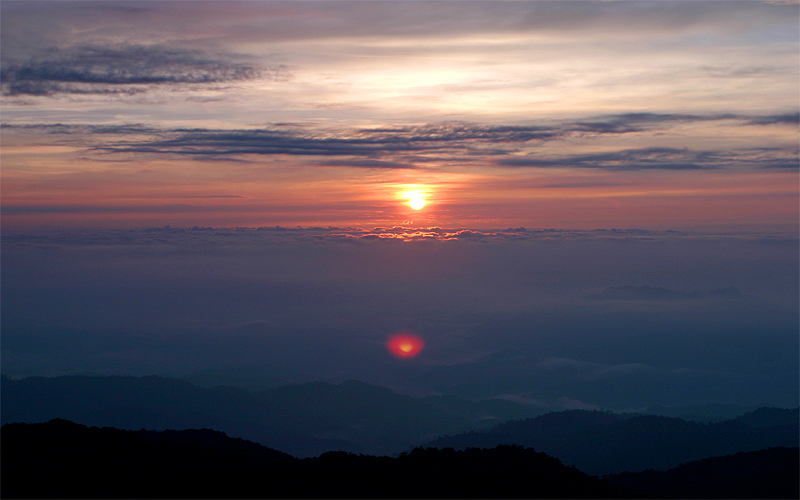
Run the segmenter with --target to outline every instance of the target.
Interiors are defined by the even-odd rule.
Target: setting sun
[[[409,202],[408,202],[412,209],[417,210],[422,209],[425,205],[425,201],[420,194],[416,193],[411,195]]]

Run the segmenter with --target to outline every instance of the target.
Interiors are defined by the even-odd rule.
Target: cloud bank
[[[10,96],[28,95],[37,96],[49,96],[58,94],[132,94],[144,92],[156,85],[179,86],[244,81],[258,78],[287,79],[289,74],[287,69],[281,66],[261,67],[249,63],[235,62],[235,57],[227,54],[215,54],[160,45],[113,44],[109,45],[87,45],[65,48],[51,47],[22,62],[4,61],[0,72],[3,94]]]
[[[142,125],[66,125],[60,124],[13,126],[6,128],[68,135],[83,132],[82,143],[94,142],[88,146],[91,151],[113,154],[131,153],[169,155],[204,160],[280,155],[318,157],[353,157],[348,160],[327,160],[311,162],[316,165],[362,168],[389,169],[426,168],[426,163],[468,162],[481,160],[497,167],[520,168],[568,168],[616,171],[635,170],[708,170],[739,167],[777,170],[796,168],[800,158],[796,148],[772,147],[725,150],[698,150],[669,147],[648,147],[587,154],[555,154],[544,148],[546,144],[588,136],[593,139],[657,130],[666,132],[673,123],[731,122],[737,126],[798,125],[798,114],[752,116],[731,114],[702,116],[646,113],[620,115],[610,115],[597,120],[503,126],[454,122],[423,125],[330,130],[323,127],[281,126],[253,129],[159,128]],[[535,152],[522,154],[523,148],[535,147]]]

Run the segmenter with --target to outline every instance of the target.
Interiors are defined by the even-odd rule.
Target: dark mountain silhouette
[[[439,435],[486,428],[496,422],[536,414],[525,406],[506,401],[471,402],[455,398],[414,398],[362,382],[348,381],[341,384],[315,383],[285,386],[269,391],[249,392],[227,387],[211,389],[198,387],[181,380],[162,377],[98,377],[72,376],[48,378],[36,377],[14,380],[4,376],[2,380],[2,422],[43,422],[57,417],[88,425],[117,427],[123,429],[172,429],[213,428],[234,436],[248,439],[299,457],[313,456],[331,450],[378,454],[397,453]]]
[[[460,415],[440,409],[419,398],[398,394],[388,389],[356,381],[346,381],[341,384],[313,383],[286,386],[257,394],[257,399],[284,421],[292,422],[293,429],[308,435],[325,438],[339,439],[351,443],[346,450],[364,453],[392,453],[407,449],[410,444],[418,444],[430,438],[455,429],[475,428],[469,420]]]
[[[779,446],[795,446],[798,441],[798,410],[762,408],[727,421],[709,424],[665,417],[578,410],[551,413],[524,420],[507,421],[488,428],[511,415],[528,411],[524,406],[501,400],[471,402],[450,396],[416,398],[396,393],[388,389],[355,381],[340,384],[316,383],[294,385],[254,393],[228,387],[204,389],[180,380],[161,377],[70,377],[14,379],[2,377],[2,422],[44,422],[54,418],[68,419],[82,424],[130,429],[178,429],[211,428],[301,457],[310,457],[332,450],[372,454],[393,454],[427,442],[429,446],[461,448],[492,448],[500,444],[517,444],[535,448],[593,475],[654,468],[664,470],[690,460]]]
[[[645,494],[614,485],[563,464],[553,457],[519,446],[502,446],[491,449],[415,449],[396,458],[360,455],[344,452],[329,452],[315,458],[297,459],[248,441],[230,438],[219,432],[207,430],[165,431],[129,431],[110,428],[87,427],[64,420],[53,420],[42,424],[5,424],[0,431],[2,442],[2,497],[7,498],[311,498],[647,498]]]
[[[456,449],[471,447],[489,447],[501,444],[517,444],[531,447],[551,455],[590,474],[604,474],[651,469],[669,469],[683,462],[715,456],[779,446],[795,446],[798,442],[798,410],[762,409],[732,420],[707,424],[666,417],[579,410],[552,413],[529,419],[503,423],[491,429],[440,438],[425,444],[434,447],[452,447]],[[747,422],[758,422],[754,426]]]
[[[711,458],[685,463],[667,471],[650,470],[639,472],[627,472],[604,476],[607,481],[626,487],[648,491],[667,498],[722,498],[731,499],[776,498],[795,499],[800,498],[800,448],[779,447]]]
[[[797,427],[800,423],[798,419],[800,414],[797,409],[787,409],[763,407],[743,414],[732,420],[742,423],[754,428]]]
[[[731,404],[707,404],[703,405],[681,406],[677,407],[651,406],[639,412],[646,415],[659,415],[706,423],[713,422],[718,422],[735,418],[748,412],[756,410],[759,406],[751,406]]]
[[[261,490],[251,481],[260,473],[266,473],[265,480],[274,479],[268,473],[277,474],[282,463],[297,460],[288,455],[244,440],[230,438],[219,432],[206,430],[162,431],[129,431],[111,428],[88,427],[59,419],[40,424],[7,424],[2,427],[2,497],[7,498],[140,498],[200,497],[230,498],[229,492],[235,491],[245,497]]]
[[[61,418],[88,425],[116,427],[123,429],[176,429],[209,428],[222,431],[234,436],[248,439],[301,456],[315,455],[331,449],[346,447],[348,443],[338,440],[316,438],[300,432],[248,395],[225,390],[204,389],[178,379],[153,376],[141,377],[96,377],[90,376],[36,377],[14,380],[2,376],[2,423],[22,422],[35,423]]]

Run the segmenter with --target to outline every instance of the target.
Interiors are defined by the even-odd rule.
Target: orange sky
[[[798,221],[798,42],[796,5],[709,2],[580,4],[576,11],[563,2],[479,3],[236,3],[224,8],[213,2],[153,4],[139,10],[109,9],[99,4],[11,4],[4,5],[3,36],[2,222],[5,227],[84,226],[381,226],[625,228],[715,228],[746,227],[795,228]],[[410,210],[404,192],[422,191],[427,203],[421,211]]]

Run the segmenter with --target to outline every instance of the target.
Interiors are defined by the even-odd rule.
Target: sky
[[[413,393],[451,393],[469,397],[504,397],[546,407],[626,408],[711,402],[798,405],[798,131],[800,107],[800,6],[794,1],[544,2],[3,2],[0,6],[0,182],[2,230],[2,371],[12,376],[82,373],[167,374],[212,383],[268,384],[356,378]],[[386,338],[398,331],[418,335],[425,345],[417,356],[395,360],[385,349]],[[415,195],[425,201],[419,210],[408,203]]]

